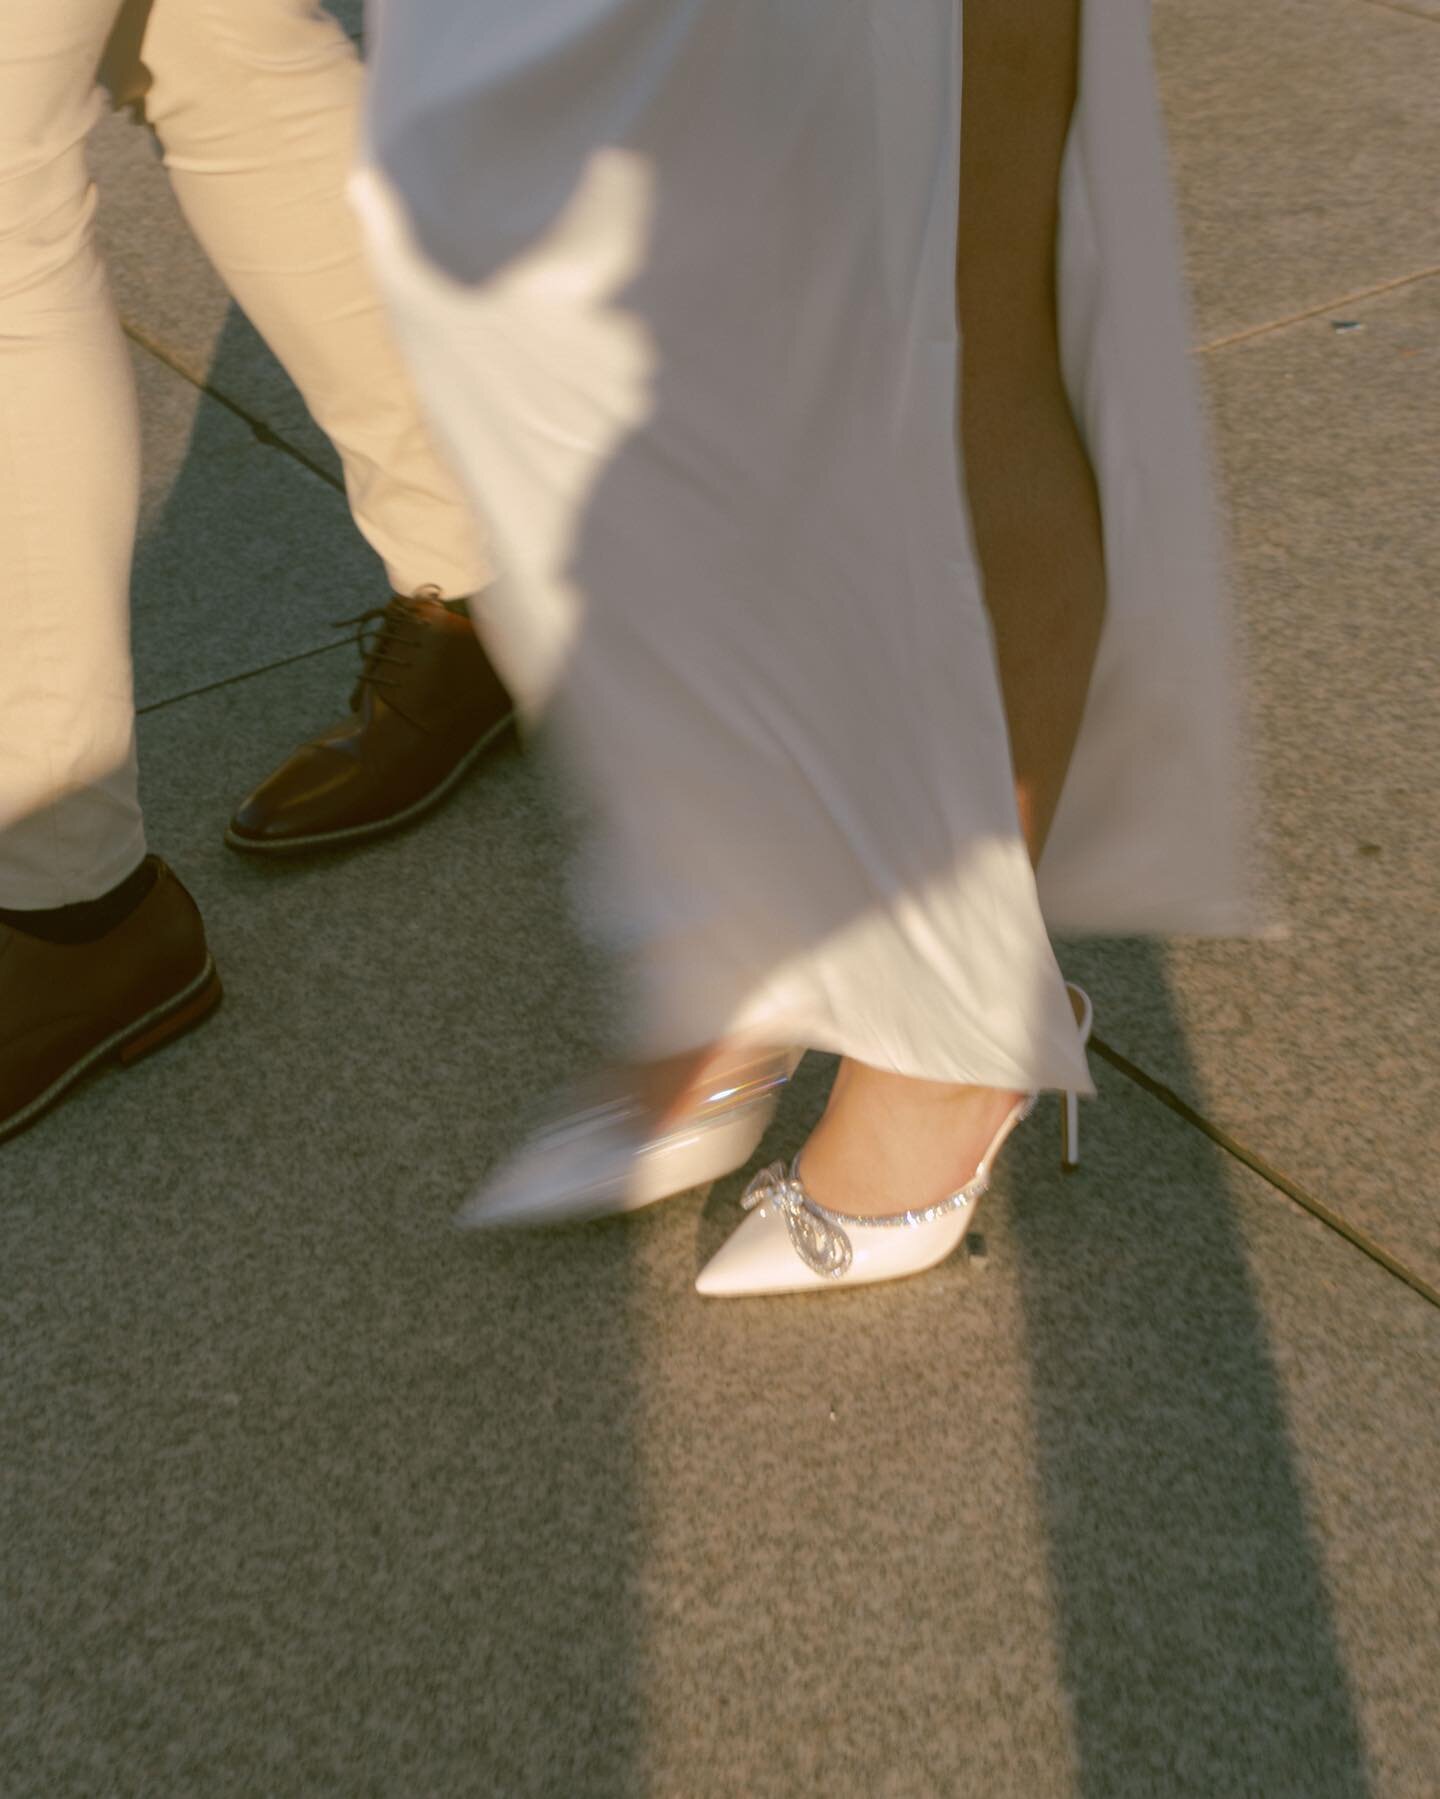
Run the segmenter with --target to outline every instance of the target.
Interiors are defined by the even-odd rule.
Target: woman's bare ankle
[[[847,1059],[841,1064],[827,1109],[803,1151],[802,1168],[805,1184],[818,1202],[833,1210],[861,1216],[892,1214],[936,1203],[968,1182],[1004,1119],[1020,1097],[1019,1093],[975,1086],[949,1085],[890,1074]]]

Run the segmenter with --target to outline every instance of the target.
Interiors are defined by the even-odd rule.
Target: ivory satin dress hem
[[[1063,370],[1102,496],[1108,611],[1085,719],[1049,847],[1036,875],[1020,838],[1004,717],[957,452],[954,254],[959,205],[960,0],[486,0],[483,25],[463,0],[388,0],[380,7],[365,168],[353,186],[375,265],[434,426],[490,528],[503,578],[479,603],[486,643],[529,718],[551,725],[595,804],[583,911],[635,971],[641,1054],[676,1052],[726,1035],[823,1048],[906,1074],[1020,1090],[1091,1088],[1049,933],[1230,932],[1252,929],[1237,804],[1235,687],[1206,440],[1193,372],[1143,0],[1090,0],[1084,11],[1079,94],[1063,168],[1057,261]]]

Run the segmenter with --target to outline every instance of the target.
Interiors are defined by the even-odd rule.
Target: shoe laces
[[[409,599],[395,594],[386,604],[334,622],[334,629],[356,628],[352,640],[360,647],[362,663],[354,697],[356,703],[365,687],[381,690],[402,685],[401,671],[411,666],[415,659],[414,653],[423,640],[424,627],[414,613]],[[423,589],[416,597],[428,597]]]

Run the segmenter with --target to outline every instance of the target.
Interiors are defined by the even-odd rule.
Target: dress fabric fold
[[[954,275],[961,63],[960,0],[485,0],[389,0],[379,14],[366,162],[354,185],[376,266],[436,429],[490,529],[503,577],[478,603],[487,643],[528,715],[554,725],[595,804],[585,912],[634,966],[642,1050],[666,1054],[731,1034],[833,1050],[902,1073],[1018,1089],[1089,1086],[1048,932],[1231,932],[1249,925],[1238,821],[1233,677],[1204,430],[1187,353],[1186,312],[1142,0],[1091,0],[1084,14],[1080,91],[1064,163],[1058,268],[1064,373],[1102,494],[1108,613],[1081,738],[1042,868],[1033,874],[1020,836],[1007,737],[957,451]]]

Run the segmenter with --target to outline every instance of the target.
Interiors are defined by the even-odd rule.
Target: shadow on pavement
[[[1093,1058],[1102,1100],[1082,1114],[1083,1165],[1057,1206],[1017,1174],[1013,1215],[1032,1384],[1037,1456],[1064,1681],[1071,1698],[1081,1791],[1087,1799],[1159,1793],[1296,1795],[1296,1799],[1361,1799],[1371,1791],[1366,1758],[1271,1352],[1236,1218],[1236,1170],[1211,1146]],[[1161,948],[1134,942],[1114,948],[1127,959],[1127,979],[1155,996],[1152,1016],[1171,1017]],[[1136,1126],[1118,1132],[1102,1113],[1123,1107]],[[1173,1026],[1169,1065],[1183,1066],[1183,1042]]]

